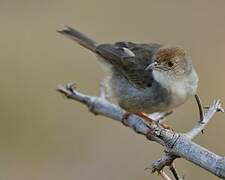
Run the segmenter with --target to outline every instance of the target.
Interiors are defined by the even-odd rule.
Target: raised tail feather
[[[97,42],[92,39],[88,37],[82,33],[70,27],[66,26],[64,29],[57,31],[60,33],[72,39],[73,40],[74,40],[79,44],[84,47],[94,52],[95,52],[97,46]]]

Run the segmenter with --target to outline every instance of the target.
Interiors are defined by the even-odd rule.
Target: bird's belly
[[[162,86],[162,83],[158,83],[157,81],[154,81],[151,87],[145,88],[137,88],[132,85],[124,78],[118,78],[112,77],[108,82],[111,99],[113,99],[119,106],[128,111],[133,113],[142,112],[150,113],[157,112],[162,112],[169,111],[177,107],[182,104],[190,97],[195,93],[197,86],[187,86],[187,84],[182,82],[180,83],[176,83],[171,86],[170,83],[166,86]]]
[[[109,87],[111,99],[112,99],[121,107],[127,111],[134,113],[141,112],[151,113],[156,112],[161,112],[169,110],[171,98],[170,94],[167,90],[156,83],[153,83],[152,87],[139,89],[128,83],[126,79],[119,79],[111,78],[110,82],[109,83]]]
[[[159,112],[164,112],[169,111],[177,107],[185,102],[190,96],[181,89],[178,89],[172,92],[170,92],[165,89],[161,87],[154,87],[143,90],[135,90],[127,89],[121,90],[121,88],[120,88],[113,92],[115,93],[115,98],[118,104],[124,109],[130,112],[136,113],[137,112],[144,112],[148,113]]]

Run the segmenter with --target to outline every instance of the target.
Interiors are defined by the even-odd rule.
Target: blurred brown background
[[[180,45],[189,50],[200,78],[199,93],[205,105],[209,103],[215,98],[220,98],[225,102],[225,84],[224,80],[225,72],[225,0],[182,1],[176,0],[145,0],[139,1],[121,0],[91,0],[66,0],[62,1],[44,0],[37,1],[33,0],[0,0],[0,20],[1,24],[0,43],[0,80],[1,84],[0,95],[0,179],[5,180],[95,180],[99,179],[116,180],[126,179],[133,180],[138,179],[147,180],[160,178],[143,170],[161,155],[162,150],[160,146],[154,143],[150,143],[143,137],[115,122],[104,117],[95,116],[88,112],[87,108],[75,102],[67,100],[55,91],[56,85],[76,80],[79,90],[95,95],[98,91],[98,85],[104,74],[93,55],[73,42],[56,33],[56,30],[66,24],[79,29],[101,42],[109,42],[121,40],[129,40],[139,42],[158,42],[166,44]],[[225,117],[221,114],[217,114],[209,125],[204,135],[200,135],[195,141],[221,155],[225,155],[224,140],[220,141],[225,135]],[[198,116],[196,104],[193,99],[179,109],[168,119],[178,132],[185,132],[194,124]],[[180,173],[185,175],[186,179],[217,179],[216,177],[184,160],[177,160],[176,163]]]

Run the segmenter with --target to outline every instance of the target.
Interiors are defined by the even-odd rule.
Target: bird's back
[[[145,70],[147,66],[153,62],[153,58],[152,58],[154,54],[161,46],[162,45],[156,43],[148,44],[143,44],[128,42],[117,42],[114,44],[102,44],[98,46],[97,45],[96,51],[103,59],[106,63],[110,64],[113,70],[111,71],[115,71],[121,73],[121,75],[125,78],[134,86],[139,88],[143,88],[150,87],[152,84],[152,71],[150,70]],[[128,50],[135,55],[129,56],[129,52],[125,52]]]

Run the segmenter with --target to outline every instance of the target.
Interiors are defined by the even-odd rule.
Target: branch
[[[224,109],[222,108],[220,100],[216,100],[218,101],[214,101],[212,105],[208,108],[208,111],[204,114],[202,119],[200,119],[194,127],[188,132],[185,134],[191,139],[192,139],[197,136],[201,131],[202,133],[205,127],[209,122],[212,118],[215,113],[215,112],[220,111],[220,112],[224,112]]]
[[[205,114],[202,122],[197,124],[192,130],[185,134],[182,134],[165,129],[156,123],[150,125],[145,123],[141,118],[135,115],[130,115],[126,122],[134,131],[138,133],[146,136],[149,140],[154,141],[160,144],[165,148],[166,152],[160,159],[153,163],[152,168],[152,172],[158,172],[161,174],[165,175],[162,169],[166,166],[171,167],[174,160],[178,157],[183,158],[197,165],[221,178],[225,178],[225,158],[215,154],[193,142],[192,140],[206,125],[213,116],[218,110],[223,111],[220,101],[214,101]],[[90,96],[83,94],[79,92],[74,89],[74,83],[71,83],[65,86],[60,85],[57,90],[65,95],[69,98],[79,102],[85,105],[89,108],[92,113],[102,115],[108,117],[117,121],[122,122],[123,116],[125,111],[119,107],[107,101],[104,97],[104,95],[96,96]]]

